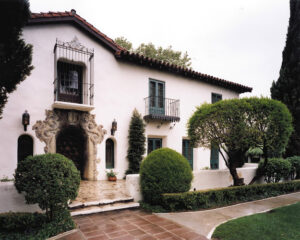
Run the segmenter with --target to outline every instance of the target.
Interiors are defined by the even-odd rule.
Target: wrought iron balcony
[[[93,106],[94,94],[94,84],[85,83],[81,83],[76,86],[75,86],[73,82],[72,84],[68,81],[61,81],[63,80],[58,81],[57,78],[54,82],[54,101],[53,108],[72,109],[82,111],[90,111],[95,108]]]
[[[155,120],[173,122],[180,121],[180,100],[170,99],[169,98],[157,97],[150,96],[145,98],[145,114],[144,119],[147,121],[151,120]]]
[[[76,84],[72,83],[69,81],[59,81],[59,82],[55,79],[54,84],[55,101],[60,101],[65,102],[76,103],[81,104],[92,105],[94,96],[93,91],[94,86],[93,84],[85,83]]]

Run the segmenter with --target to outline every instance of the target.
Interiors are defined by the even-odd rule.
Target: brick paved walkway
[[[173,239],[180,240],[178,239],[197,240],[207,240],[207,238],[201,235],[196,233],[191,229],[170,221],[140,210],[125,210],[121,211],[117,211],[83,216],[73,217],[78,227],[79,231],[57,239],[64,240],[105,240],[109,239],[120,240],[128,240],[139,239],[143,240],[162,239],[169,240]]]

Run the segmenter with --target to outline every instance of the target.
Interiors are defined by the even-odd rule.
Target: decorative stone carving
[[[97,173],[96,163],[100,163],[100,159],[97,159],[97,144],[100,144],[103,140],[106,130],[104,130],[102,125],[98,125],[95,121],[95,115],[83,112],[64,110],[54,109],[56,110],[46,110],[46,119],[42,121],[37,121],[32,128],[35,132],[37,137],[43,142],[45,142],[46,145],[44,149],[45,153],[56,153],[56,137],[61,129],[65,126],[72,125],[76,125],[81,127],[85,131],[87,138],[87,147],[86,145],[87,158],[85,164],[85,170],[83,175],[85,179],[92,180],[97,180],[98,171]]]
[[[40,141],[42,141],[46,143],[46,145],[44,149],[45,153],[49,153],[47,152],[54,153],[55,151],[55,137],[57,133],[60,129],[60,121],[59,117],[54,111],[50,110],[46,110],[46,119],[43,121],[38,121],[33,125],[32,129],[36,131],[36,135]]]

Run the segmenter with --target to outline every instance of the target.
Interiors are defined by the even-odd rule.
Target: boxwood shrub
[[[278,183],[260,184],[243,186],[231,187],[209,190],[196,191],[192,192],[180,193],[167,193],[162,195],[162,199],[161,206],[165,209],[169,211],[188,210],[193,210],[211,208],[215,207],[224,206],[236,203],[243,202],[260,199],[279,195],[297,191],[300,191],[300,180],[294,180],[294,181]]]
[[[272,183],[270,182],[276,183],[280,181],[281,180],[288,179],[290,175],[292,165],[291,164],[288,160],[281,158],[269,158],[267,164],[263,170],[262,166],[263,168],[263,159],[259,164],[258,171],[263,172],[265,179],[265,181],[268,183]]]
[[[161,196],[162,193],[174,193],[190,191],[191,183],[193,177],[191,168],[187,160],[179,153],[171,149],[167,148],[162,148],[151,152],[145,159],[141,164],[140,173],[140,177],[141,189],[144,201],[152,205],[159,205],[162,199]]]
[[[48,221],[52,221],[54,218],[58,217],[61,210],[67,209],[67,204],[70,199],[75,199],[77,195],[80,182],[80,173],[77,169],[72,161],[60,154],[41,154],[43,155],[30,156],[18,164],[15,174],[15,186],[19,192],[25,192],[25,198],[27,203],[32,204],[38,203],[39,207],[44,210],[46,210]]]
[[[294,157],[290,157],[285,160],[288,160],[291,164],[291,179],[300,179],[300,156],[292,156]]]

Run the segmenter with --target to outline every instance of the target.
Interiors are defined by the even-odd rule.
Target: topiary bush
[[[291,177],[292,181],[294,179],[300,179],[300,156],[292,156],[294,157],[290,157],[285,160],[287,160],[291,163],[292,167],[291,165]]]
[[[144,201],[152,205],[156,205],[161,203],[162,198],[161,193],[176,193],[189,191],[193,177],[191,168],[188,162],[182,155],[175,151],[171,149],[167,148],[162,148],[151,152],[145,159],[141,164],[140,175],[140,179],[141,189]]]
[[[258,171],[262,173],[264,175],[266,183],[272,183],[270,182],[276,183],[284,179],[288,179],[290,174],[292,165],[291,164],[290,162],[284,159],[280,158],[270,158],[267,163],[264,169],[263,166],[263,162],[262,160],[259,164]]]
[[[15,186],[19,192],[25,192],[25,199],[28,204],[33,204],[37,203],[41,209],[46,210],[46,216],[51,222],[54,218],[59,216],[59,212],[67,208],[68,202],[71,199],[75,199],[77,195],[80,182],[80,173],[77,169],[72,161],[60,154],[42,154],[44,155],[29,156],[23,161],[19,163],[15,173]]]

